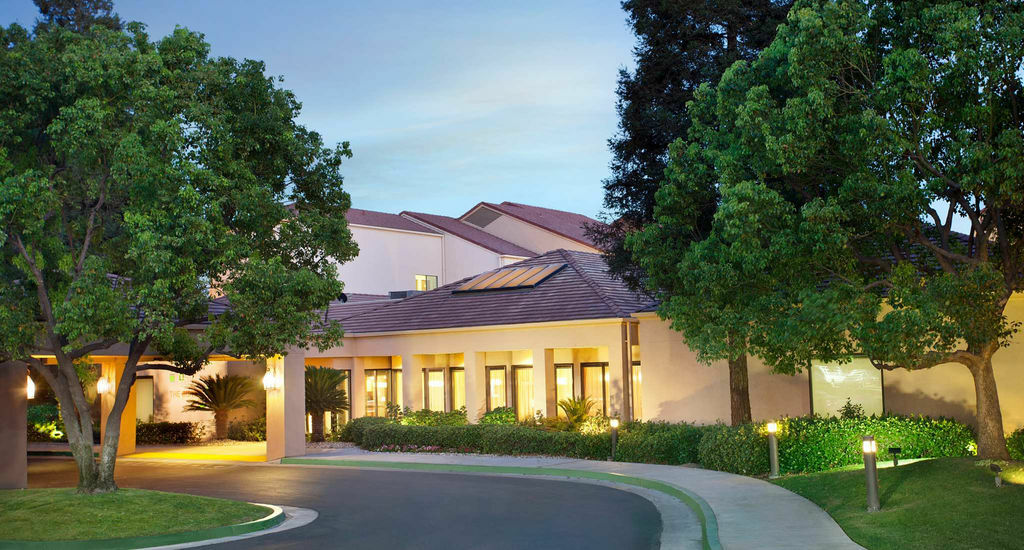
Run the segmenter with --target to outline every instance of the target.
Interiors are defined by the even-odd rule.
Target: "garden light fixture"
[[[769,453],[770,469],[769,478],[774,479],[779,477],[778,454],[778,443],[776,435],[778,428],[777,422],[767,422],[766,429],[768,433],[769,445]]]
[[[26,391],[27,399],[34,399],[36,391],[35,385],[33,381],[29,375],[27,381]]]
[[[867,512],[877,512],[880,508],[878,489],[878,479],[876,458],[877,448],[877,443],[872,436],[863,436],[862,445],[863,456],[865,468],[867,496]]]
[[[609,419],[609,424],[611,431],[611,456],[610,460],[614,461],[616,452],[617,442],[618,437],[619,419],[615,418]]]
[[[96,386],[96,390],[98,394],[105,394],[110,392],[112,385],[110,381],[105,377],[101,377],[97,382]]]

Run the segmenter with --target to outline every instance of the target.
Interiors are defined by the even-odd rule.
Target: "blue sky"
[[[616,130],[615,89],[618,68],[630,65],[634,40],[617,1],[499,2],[379,2],[183,1],[167,2],[115,0],[115,10],[125,19],[145,22],[154,38],[168,34],[177,24],[204,33],[214,55],[265,60],[269,75],[281,75],[303,104],[301,123],[321,133],[329,144],[349,140],[355,156],[342,169],[355,207],[396,212],[409,209],[457,216],[478,202],[507,200],[570,210],[593,216],[601,210],[602,180],[609,175],[607,140]],[[38,13],[30,0],[0,0],[0,23],[32,25]]]

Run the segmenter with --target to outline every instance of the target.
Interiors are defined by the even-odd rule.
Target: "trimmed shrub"
[[[592,435],[609,432],[610,428],[609,418],[603,415],[586,417],[578,426],[578,431],[583,434]]]
[[[364,432],[368,427],[373,426],[394,423],[390,420],[382,417],[375,417],[366,416],[353,419],[344,425],[338,434],[338,441],[354,442],[358,445],[362,445]]]
[[[228,439],[240,441],[266,441],[266,417],[262,416],[254,419],[243,421],[236,421],[229,424],[228,431]]]
[[[564,456],[577,458],[606,459],[610,454],[610,438],[609,434],[587,435],[574,432],[560,432],[515,425],[418,426],[409,426],[397,424],[379,424],[366,428],[361,447],[370,450],[401,451],[438,451],[511,455],[535,455]]]
[[[442,412],[425,409],[414,411],[406,411],[399,422],[404,425],[425,426],[456,426],[468,424],[467,411],[465,406],[457,410],[449,412]]]
[[[1007,438],[1007,447],[1012,458],[1016,460],[1024,460],[1024,427],[1022,427],[1010,434]]]
[[[678,465],[698,463],[698,447],[701,438],[708,428],[684,423],[671,423],[660,421],[635,421],[624,424],[620,432],[616,455],[616,461],[629,462]]]
[[[473,453],[479,452],[482,447],[481,434],[484,427],[479,425],[451,426],[433,426],[405,425],[389,423],[372,425],[366,428],[362,440],[361,447],[370,450],[406,450],[402,447],[435,447],[438,451]]]
[[[698,459],[701,466],[705,468],[746,475],[754,475],[766,473],[769,467],[767,436],[762,426],[750,424],[737,426],[728,426],[719,424],[708,427],[702,437],[698,446]]]
[[[511,407],[499,407],[486,412],[480,419],[478,423],[486,425],[493,425],[497,424],[502,425],[512,425],[517,423],[517,420],[515,412]]]
[[[202,423],[194,422],[138,422],[136,428],[136,441],[141,444],[193,444],[201,441],[206,429]]]

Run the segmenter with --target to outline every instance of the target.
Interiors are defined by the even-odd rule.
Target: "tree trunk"
[[[228,411],[224,410],[214,411],[215,419],[215,439],[223,439],[227,437],[228,417]]]
[[[733,426],[751,422],[751,411],[749,395],[749,385],[747,355],[743,354],[737,358],[728,360],[729,372],[730,390],[731,422]]]
[[[311,442],[324,442],[325,420],[325,412],[311,412],[312,424]]]
[[[983,354],[982,359],[970,368],[974,379],[976,394],[976,407],[978,458],[984,459],[1005,460],[1010,460],[1004,433],[1001,411],[991,359],[991,354]]]

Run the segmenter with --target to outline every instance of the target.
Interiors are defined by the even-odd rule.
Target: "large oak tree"
[[[694,205],[683,199],[688,182],[706,173],[706,165],[687,162],[696,156],[710,160],[722,194],[713,218],[715,249],[709,252],[697,247],[633,247],[640,260],[670,271],[702,263],[697,271],[727,273],[717,281],[700,277],[707,308],[728,307],[732,317],[719,316],[719,328],[744,330],[754,351],[779,372],[795,372],[815,358],[832,359],[863,353],[880,369],[923,369],[954,362],[968,368],[975,382],[979,455],[986,458],[1007,458],[992,357],[1010,342],[1017,326],[1004,315],[1007,303],[1024,285],[1024,6],[1020,2],[982,1],[965,3],[952,1],[804,0],[797,2],[773,43],[754,62],[733,64],[715,88],[705,87],[690,110],[703,116],[702,128],[676,147],[683,152],[674,168],[685,174],[659,191],[658,223],[649,225],[634,244],[653,244],[690,225]],[[953,231],[957,219],[964,220],[964,233]],[[750,277],[751,284],[741,289],[742,277]],[[728,295],[733,287],[743,299]]]
[[[0,360],[29,363],[55,390],[79,473],[79,490],[88,492],[116,490],[113,475],[121,417],[138,369],[155,367],[193,375],[214,352],[258,358],[279,354],[294,345],[328,346],[340,341],[340,328],[316,312],[342,291],[333,262],[350,260],[357,252],[343,216],[350,203],[339,172],[341,161],[351,155],[347,144],[326,147],[320,136],[295,122],[301,108],[294,95],[266,75],[262,62],[212,57],[202,35],[181,28],[153,43],[140,23],[85,25],[78,11],[56,10],[59,16],[29,32],[16,24],[0,30],[0,351]],[[93,427],[76,364],[111,346],[122,346],[127,360],[110,412],[98,461],[93,456]],[[209,314],[210,286],[217,286],[232,307]],[[163,357],[163,365],[140,365],[142,357]]]

